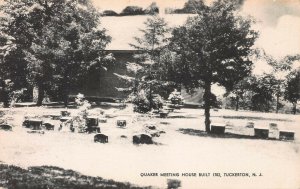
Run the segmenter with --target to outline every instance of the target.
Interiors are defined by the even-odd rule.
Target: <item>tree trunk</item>
[[[9,96],[8,92],[4,91],[3,92],[3,100],[2,98],[4,108],[8,108],[9,106]]]
[[[211,124],[210,118],[210,114],[211,98],[211,82],[207,82],[206,80],[204,88],[204,96],[203,94],[204,100],[205,117],[205,128],[206,132],[210,133],[210,122]]]
[[[39,106],[43,105],[42,104],[43,98],[44,100],[44,88],[42,84],[41,84],[39,85],[38,86],[38,96],[36,105]]]
[[[236,95],[236,109],[234,110],[238,111],[239,109],[239,97],[240,96]]]
[[[294,103],[293,104],[293,114],[296,115],[297,107],[296,108],[297,102],[296,102]]]
[[[278,113],[279,109],[279,93],[277,93],[276,96],[276,113]]]
[[[69,94],[69,90],[68,89],[64,89],[63,100],[64,106],[67,107],[68,106]]]

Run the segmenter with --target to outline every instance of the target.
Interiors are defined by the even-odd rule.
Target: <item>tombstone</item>
[[[153,144],[152,136],[148,134],[140,134],[138,135],[134,135],[133,138],[133,144]]]
[[[72,117],[61,117],[59,120],[62,122],[67,122],[72,120]]]
[[[154,123],[146,123],[145,126],[147,129],[152,130],[156,130],[156,124]]]
[[[1,124],[0,126],[0,130],[8,131],[12,131],[12,126],[5,124]]]
[[[41,129],[42,125],[42,121],[41,120],[33,119],[28,119],[24,120],[24,121],[22,125],[27,128],[29,128],[33,130],[41,130],[42,128]]]
[[[108,143],[108,136],[103,134],[96,134],[94,137],[94,142],[107,143]]]
[[[61,116],[60,114],[50,114],[49,117],[50,115],[51,119],[56,120],[60,120]]]
[[[117,120],[117,126],[119,127],[123,127],[121,128],[126,127],[127,123],[126,120]]]
[[[36,130],[29,130],[31,131],[27,131],[27,133],[32,134],[45,134],[45,132],[44,131]]]
[[[168,114],[168,112],[166,111],[161,111],[160,114],[160,118],[167,118]]]
[[[247,122],[246,127],[247,128],[254,128],[254,122]]]
[[[87,127],[92,126],[98,126],[99,122],[99,119],[96,117],[88,116],[86,119],[86,125]]]
[[[279,132],[278,127],[276,123],[270,123],[269,126],[269,133],[268,137],[272,139],[279,139]]]
[[[255,135],[254,126],[255,126],[254,122],[247,122],[247,123],[244,129],[244,134],[250,136],[254,136]]]
[[[71,113],[65,110],[63,110],[62,112],[61,110],[61,115],[62,117],[66,117],[70,116]]]
[[[54,126],[55,127],[53,124],[49,123],[44,123],[43,125],[46,130],[54,130]]]
[[[100,127],[98,126],[99,122],[97,117],[88,116],[86,119],[86,132],[91,133],[95,132],[96,133],[100,133]]]
[[[294,138],[295,132],[291,131],[285,131],[281,130],[280,132],[279,130],[279,139],[282,140],[294,140]]]
[[[220,123],[212,123],[211,126],[211,133],[216,134],[225,134],[225,130],[226,124]]]
[[[101,133],[100,127],[98,126],[90,126],[86,128],[86,132],[91,133]]]
[[[258,138],[265,139],[267,139],[269,134],[269,129],[263,128],[254,128],[254,136]]]

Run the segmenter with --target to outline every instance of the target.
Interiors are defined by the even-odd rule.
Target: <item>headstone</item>
[[[279,132],[278,127],[276,123],[270,123],[269,126],[269,133],[268,137],[271,139],[279,139]]]
[[[61,111],[61,115],[62,117],[66,117],[70,116],[71,113],[65,110],[63,111]]]
[[[133,138],[133,143],[136,144],[153,144],[153,141],[151,135],[147,134],[140,134],[138,135],[134,135]]]
[[[247,122],[246,127],[247,128],[254,128],[254,122]]]
[[[211,126],[210,130],[211,128],[211,133],[216,134],[225,134],[225,132],[226,124],[220,123],[212,123]]]
[[[269,134],[269,129],[263,128],[254,128],[254,133],[255,137],[265,139],[267,139]]]
[[[96,134],[94,137],[94,142],[107,143],[108,143],[108,136],[103,134]]]
[[[42,128],[41,129],[42,123],[42,121],[37,119],[26,119],[25,121],[24,119],[23,126],[25,126],[27,128],[31,128],[33,130],[41,130]]]
[[[281,130],[280,132],[279,130],[279,139],[282,140],[294,140],[294,138],[295,132],[293,131],[285,131]]]
[[[8,131],[12,131],[12,126],[5,124],[0,124],[0,130]]]
[[[88,116],[86,119],[86,125],[87,127],[92,126],[98,126],[99,122],[98,118],[96,117]]]
[[[43,125],[46,130],[54,130],[54,126],[55,127],[53,124],[49,123],[44,123]]]
[[[44,131],[36,130],[30,130],[32,131],[27,131],[27,133],[32,134],[45,134],[45,132]]]
[[[65,122],[73,120],[72,119],[72,117],[61,117],[60,120],[61,122]]]
[[[120,127],[126,127],[126,123],[127,124],[126,120],[117,120],[117,126]]]
[[[160,118],[167,118],[168,114],[168,112],[166,111],[161,111],[160,114]]]

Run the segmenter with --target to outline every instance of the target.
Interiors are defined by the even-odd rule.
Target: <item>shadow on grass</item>
[[[254,136],[244,135],[237,134],[231,133],[220,134],[208,133],[204,131],[200,130],[193,129],[189,128],[180,128],[178,131],[183,134],[187,134],[189,135],[205,137],[220,138],[228,138],[245,139],[258,139],[258,138]]]
[[[240,139],[252,139],[269,140],[275,141],[292,142],[296,142],[293,140],[282,140],[270,138],[260,138],[256,136],[244,135],[240,134],[230,133],[219,134],[209,133],[205,132],[205,131],[188,128],[180,128],[180,129],[176,131],[178,131],[183,134],[188,134],[188,135],[204,137],[221,138],[228,138],[233,139],[231,138]]]
[[[86,176],[72,170],[66,170],[58,167],[48,166],[42,166],[30,167],[27,169],[23,169],[19,167],[11,165],[0,164],[0,187],[12,189],[112,189],[110,188],[119,189],[125,189],[129,188],[133,189],[137,189],[144,188],[149,189],[152,187],[141,187],[135,186],[129,183],[117,182],[113,180],[107,180],[100,177],[96,177]]]
[[[287,119],[271,118],[260,117],[246,116],[220,116],[219,117],[223,117],[225,119],[240,119],[255,120],[264,120],[275,121],[279,121],[292,122],[292,120]],[[217,116],[215,116],[217,117],[219,116]]]

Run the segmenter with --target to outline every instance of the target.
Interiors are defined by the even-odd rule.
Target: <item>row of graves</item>
[[[268,127],[256,126],[254,122],[248,122],[245,126],[241,128],[239,132],[233,132],[234,127],[232,124],[228,123],[224,124],[225,123],[211,123],[211,132],[212,134],[221,135],[228,135],[233,134],[240,137],[241,138],[245,137],[246,138],[260,139],[281,140],[294,140],[295,138],[295,132],[291,130],[281,129],[280,130],[277,123],[269,123]]]
[[[93,138],[95,143],[109,143],[109,136],[101,132],[101,125],[107,123],[107,119],[112,118],[108,115],[106,116],[102,111],[99,116],[86,116],[82,117],[78,116],[71,116],[70,112],[66,111],[61,111],[59,115],[47,115],[43,117],[31,116],[25,116],[22,126],[27,129],[27,133],[34,134],[45,134],[45,131],[52,131],[56,130],[62,132],[71,132],[83,133],[94,134]],[[135,133],[132,137],[132,144],[155,144],[153,138],[158,137],[166,132],[162,130],[159,130],[155,122],[148,122],[142,126],[141,132]],[[124,118],[117,118],[115,123],[117,128],[128,129],[128,119]],[[54,124],[52,120],[55,120],[59,122],[59,124]],[[121,138],[128,138],[124,135],[120,135]]]

